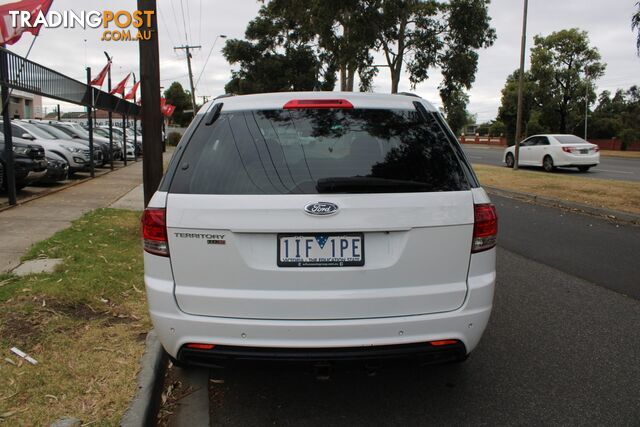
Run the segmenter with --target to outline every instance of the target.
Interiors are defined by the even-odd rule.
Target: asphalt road
[[[604,179],[613,179],[629,181],[640,181],[640,159],[609,157],[601,156],[599,165],[591,169],[587,173],[582,173],[574,168],[559,168],[555,173],[561,174],[576,175],[583,177],[599,178]],[[505,166],[502,160],[503,150],[501,149],[463,145],[463,149],[472,163],[476,163],[500,166]],[[529,170],[539,171],[545,173],[542,168],[526,167]]]
[[[640,289],[640,227],[620,226],[595,218],[493,196],[500,218],[500,235],[497,266],[498,276],[493,314],[481,344],[464,364],[426,367],[404,366],[385,366],[374,376],[365,375],[364,369],[334,374],[329,381],[319,382],[310,370],[238,368],[211,372],[210,393],[210,424],[217,426],[274,425],[293,426],[358,425],[638,425],[640,418]]]

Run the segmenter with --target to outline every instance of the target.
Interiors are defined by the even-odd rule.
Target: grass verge
[[[640,159],[640,151],[629,151],[609,150],[600,150],[601,156],[611,157],[632,158]]]
[[[544,197],[548,197],[581,203],[596,207],[612,209],[631,213],[640,214],[640,183],[612,180],[605,180],[571,176],[559,174],[550,174],[538,171],[529,171],[521,169],[517,171],[503,167],[474,164],[473,167],[477,174],[482,185],[490,186],[502,189],[533,194]]]
[[[12,425],[47,425],[64,416],[79,418],[84,424],[117,425],[125,409],[135,393],[139,359],[144,351],[144,340],[150,327],[144,291],[142,259],[139,235],[139,213],[110,209],[101,209],[87,214],[73,222],[72,226],[33,246],[24,258],[64,258],[64,263],[53,273],[35,274],[23,277],[0,275],[0,341],[2,356],[0,363],[0,420]],[[38,365],[31,365],[8,351],[14,345],[38,361]]]

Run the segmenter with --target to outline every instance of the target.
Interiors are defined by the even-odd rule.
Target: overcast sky
[[[605,76],[597,82],[598,90],[624,88],[640,83],[640,58],[636,55],[635,37],[630,28],[630,18],[634,11],[636,0],[529,0],[527,49],[531,48],[535,34],[546,35],[554,31],[575,27],[588,31],[591,43],[598,48],[607,67]],[[173,47],[184,44],[201,45],[202,49],[193,51],[194,80],[198,79],[217,35],[223,34],[231,38],[242,38],[247,24],[256,14],[260,4],[254,0],[158,0],[161,85],[167,86],[174,81],[179,81],[188,89],[187,65],[183,51],[174,51]],[[104,65],[106,60],[102,51],[106,50],[115,58],[112,69],[114,84],[130,71],[138,72],[138,47],[136,42],[100,42],[101,29],[54,29],[44,28],[37,39],[29,58],[79,80],[85,81],[85,65],[91,66],[95,75]],[[469,111],[483,121],[495,118],[500,101],[500,91],[508,74],[518,67],[522,9],[522,0],[491,0],[490,15],[498,36],[494,46],[480,52],[480,60],[476,80],[470,92]],[[195,91],[197,95],[215,96],[224,92],[224,85],[230,78],[231,68],[219,52],[225,41],[219,38]],[[52,10],[136,10],[136,1],[116,0],[106,2],[98,0],[54,0]],[[437,88],[441,77],[434,71],[428,81],[421,84],[413,91],[436,104],[440,104]],[[382,68],[374,83],[375,92],[388,92],[391,87],[387,69]],[[28,33],[16,44],[9,48],[13,51],[24,56],[33,38]],[[401,91],[411,91],[406,75],[399,86]],[[46,99],[44,105],[50,110],[58,102]],[[78,106],[63,106],[63,111],[79,110]]]

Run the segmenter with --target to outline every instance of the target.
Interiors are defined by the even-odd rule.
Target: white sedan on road
[[[598,165],[600,160],[599,147],[579,137],[569,134],[546,134],[531,136],[520,143],[519,160],[519,166],[542,166],[547,172],[551,172],[557,167],[577,167],[580,172],[586,172],[592,167]],[[505,149],[503,160],[508,167],[513,167],[515,162],[515,145]]]

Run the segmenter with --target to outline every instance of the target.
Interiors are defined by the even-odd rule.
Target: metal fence
[[[141,110],[140,106],[94,87],[89,85],[90,73],[87,68],[88,78],[86,84],[49,68],[20,56],[0,46],[0,86],[2,90],[2,97],[5,145],[5,172],[7,176],[6,186],[10,204],[16,204],[16,195],[10,119],[8,112],[9,98],[8,89],[14,89],[62,101],[81,105],[87,108],[90,113],[92,108],[105,110],[111,113],[120,113],[123,117],[123,129],[125,125],[125,116],[138,117]],[[88,114],[91,173],[93,177],[93,148],[92,115]],[[126,138],[123,142],[124,159],[126,166]],[[113,134],[110,138],[110,148],[113,149]]]
[[[63,101],[122,114],[128,116],[138,116],[141,108],[135,104],[57,72],[0,47],[0,55],[5,54],[7,58],[8,68],[8,76],[0,75],[0,83],[10,88],[19,90]]]

